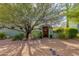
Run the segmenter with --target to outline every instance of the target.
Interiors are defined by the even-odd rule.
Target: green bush
[[[57,33],[57,38],[63,39],[64,37],[65,39],[64,28],[59,28],[55,30],[56,35]]]
[[[17,34],[13,37],[13,41],[18,40],[22,40],[24,38],[24,34],[20,33],[21,34]]]
[[[78,30],[74,28],[59,28],[55,30],[56,35],[57,33],[57,38],[63,38],[66,39],[64,38],[69,39],[71,38],[71,39],[76,37],[78,32]]]
[[[74,28],[66,28],[65,31],[65,36],[66,38],[70,38],[71,39],[76,37],[78,32],[78,30]]]
[[[33,30],[32,35],[34,39],[38,38],[42,38],[42,32],[40,31],[34,31]]]
[[[65,36],[64,32],[60,32],[62,33],[58,33],[58,38],[63,39],[65,38]]]
[[[0,40],[7,38],[6,37],[5,33],[1,32],[3,33],[0,33]]]
[[[79,38],[79,32],[77,35],[77,38]]]
[[[64,32],[64,28],[59,28],[55,30],[58,34],[59,33]]]

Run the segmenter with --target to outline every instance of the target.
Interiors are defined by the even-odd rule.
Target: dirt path
[[[30,41],[31,52],[33,56],[51,56],[51,53],[49,49],[51,48],[55,48],[57,53],[57,54],[67,56],[76,56],[74,55],[78,56],[77,55],[79,56],[79,40],[64,40],[52,39],[48,40],[50,39],[43,39],[41,40],[34,40]],[[27,41],[16,41],[4,40],[0,40],[0,56],[28,56],[28,47],[27,49],[28,45],[27,47]]]

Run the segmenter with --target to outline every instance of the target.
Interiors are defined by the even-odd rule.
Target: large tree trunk
[[[29,34],[30,36],[30,32],[28,32],[26,33],[26,37],[28,48],[28,52],[30,56],[32,55],[31,52],[30,40],[29,36],[30,38]]]
[[[30,33],[28,33],[30,32],[26,33],[26,40],[28,40],[29,36]]]

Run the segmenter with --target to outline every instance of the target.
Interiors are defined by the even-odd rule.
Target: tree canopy
[[[79,23],[79,4],[77,3],[78,4],[72,3],[74,4],[70,4],[69,9],[67,13],[68,17],[70,21],[75,23]],[[68,4],[67,3],[67,5],[68,5]]]
[[[4,25],[6,27],[10,28],[11,26],[16,27],[21,29],[17,29],[23,31],[24,32],[31,31],[34,27],[39,25],[40,24],[50,21],[54,21],[53,20],[55,21],[59,19],[59,18],[63,16],[59,14],[63,11],[62,10],[59,6],[61,6],[61,4],[41,4],[43,3],[37,4],[28,4],[30,3],[25,4],[21,3],[22,4],[18,3],[20,4],[12,3],[14,4],[10,3],[12,4],[0,4],[0,23]]]

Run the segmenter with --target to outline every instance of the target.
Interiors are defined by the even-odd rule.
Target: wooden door
[[[43,37],[48,37],[48,28],[49,27],[45,26],[43,28]]]

